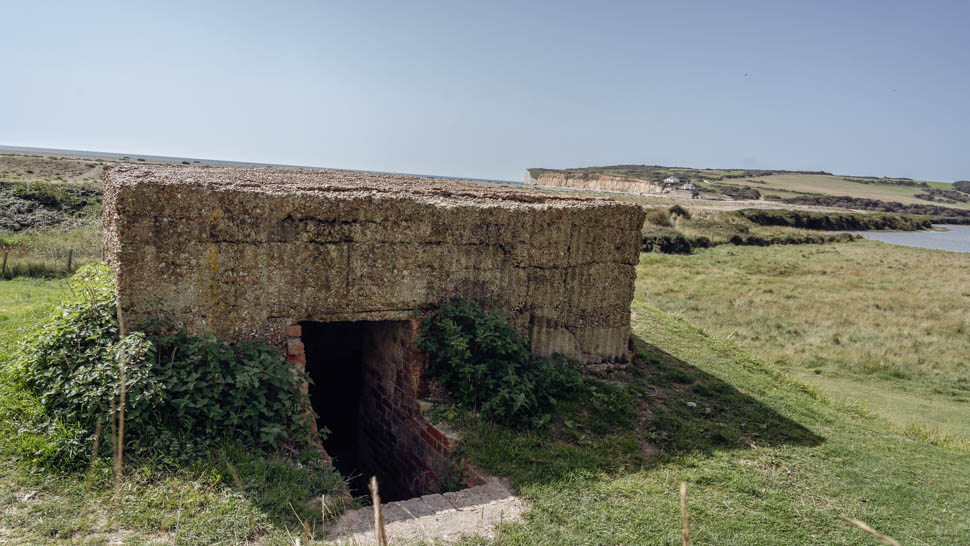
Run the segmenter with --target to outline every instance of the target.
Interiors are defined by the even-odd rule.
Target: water
[[[949,231],[886,232],[861,232],[866,238],[896,245],[970,253],[970,225],[942,225],[934,227],[941,227],[949,229]]]

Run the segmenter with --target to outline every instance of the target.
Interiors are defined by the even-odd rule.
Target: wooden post
[[[369,487],[371,494],[374,513],[374,527],[376,546],[388,546],[388,543],[384,526],[384,519],[382,514],[380,497],[378,491],[378,482],[376,476],[372,476],[370,480]]]
[[[690,542],[687,507],[686,505],[687,495],[687,490],[686,483],[682,482],[680,486],[681,507],[682,521],[682,536],[683,546],[690,546]]]
[[[116,529],[120,534],[121,526],[121,510],[122,494],[121,496],[124,446],[124,430],[126,395],[126,358],[123,353],[119,360],[120,392],[117,419],[117,433],[115,437],[116,447],[114,466],[115,480],[114,502],[116,523]],[[120,338],[124,339],[128,333],[120,300],[116,304],[116,310]]]
[[[4,250],[4,253],[2,263],[2,272],[0,272],[0,276],[5,276],[6,272],[7,261],[9,252],[9,250]]]
[[[71,249],[70,248],[68,257],[67,268],[68,272],[72,272],[73,253],[73,249]]]

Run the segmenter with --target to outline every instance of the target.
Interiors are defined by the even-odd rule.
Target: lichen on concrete
[[[207,331],[228,342],[258,337],[283,344],[285,326],[301,322],[407,320],[415,311],[457,297],[494,300],[520,330],[530,336],[533,351],[541,355],[560,353],[584,362],[621,360],[627,357],[630,315],[643,214],[642,208],[607,199],[541,191],[507,185],[333,170],[128,166],[109,169],[105,176],[105,253],[116,272],[119,302],[134,322],[158,311],[174,319],[196,334]]]

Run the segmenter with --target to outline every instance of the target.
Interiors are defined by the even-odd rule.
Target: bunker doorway
[[[330,430],[323,442],[326,451],[333,459],[334,465],[342,475],[351,479],[350,487],[355,496],[362,494],[361,487],[366,491],[366,474],[369,469],[362,468],[359,453],[360,428],[359,424],[361,391],[363,383],[363,366],[361,360],[365,323],[342,322],[328,323],[311,323],[302,323],[302,336],[307,360],[306,369],[310,377],[309,394],[310,402],[317,415],[318,427]]]
[[[371,476],[378,476],[382,500],[400,500],[440,490],[448,461],[428,440],[428,424],[420,413],[416,392],[420,368],[414,361],[411,324],[407,321],[375,321],[371,322],[301,322],[307,370],[311,380],[308,391],[310,402],[317,415],[317,425],[330,431],[322,446],[332,458],[336,469],[348,479],[353,496],[368,495],[367,483]]]

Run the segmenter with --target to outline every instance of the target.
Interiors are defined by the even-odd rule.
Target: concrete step
[[[382,505],[389,544],[398,544],[422,541],[456,542],[464,536],[474,535],[492,537],[499,522],[517,522],[529,507],[527,502],[513,495],[509,488],[497,478],[488,477],[485,484],[454,492],[428,495]],[[375,544],[373,507],[365,507],[344,513],[329,533],[328,540],[335,544]]]

